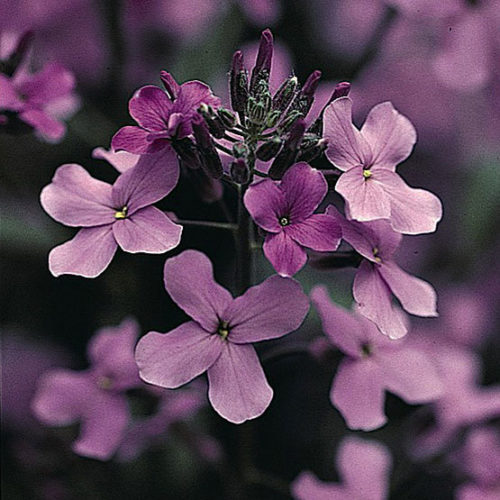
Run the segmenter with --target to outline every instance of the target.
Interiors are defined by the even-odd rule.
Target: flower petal
[[[340,226],[334,218],[326,214],[313,214],[305,220],[297,223],[293,223],[283,229],[285,233],[302,246],[310,248],[316,251],[333,251],[338,248],[342,235]]]
[[[442,204],[438,197],[432,193],[426,190],[412,188],[405,183],[398,174],[382,169],[374,171],[373,178],[378,180],[382,186],[390,202],[390,218],[393,229],[404,234],[418,234],[435,232],[437,223],[442,219]]]
[[[70,370],[56,369],[43,374],[38,383],[37,391],[32,402],[32,408],[37,418],[47,425],[63,426],[71,424],[77,421],[82,415],[85,402],[95,394],[98,390],[88,372],[75,372]]]
[[[148,131],[136,126],[125,126],[118,130],[113,137],[111,143],[113,151],[126,151],[133,154],[141,155],[150,152],[151,144],[147,139],[150,134]]]
[[[223,341],[221,337],[215,334],[209,334],[194,321],[189,321],[167,333],[150,332],[140,339],[136,349],[136,361],[139,368],[140,376],[145,382],[167,388],[177,388],[203,373],[212,366],[221,354],[223,345]]]
[[[93,178],[84,168],[76,164],[66,164],[57,169],[51,183],[42,190],[40,200],[43,208],[49,215],[59,222],[69,226],[78,227],[89,227],[109,224],[115,221],[114,215],[115,211],[112,207],[111,188],[109,184]]]
[[[119,151],[107,150],[101,147],[96,147],[92,152],[92,157],[94,158],[101,159],[106,161],[115,168],[118,172],[122,173],[136,165],[138,160],[139,160],[140,156],[124,151]]]
[[[379,273],[378,268],[373,264],[365,260],[361,264],[354,279],[353,292],[354,297],[359,306],[359,312],[366,317],[375,323],[381,332],[391,338],[396,339],[404,336],[407,332],[407,326],[400,311],[392,305],[391,291]]]
[[[371,164],[371,159],[372,155],[370,147],[359,131],[352,123],[352,102],[350,98],[346,97],[342,97],[335,100],[325,109],[323,135],[328,141],[328,147],[326,151],[326,156],[333,165],[343,171],[361,165],[367,166]]]
[[[437,295],[433,287],[427,282],[409,274],[404,271],[394,262],[389,261],[382,264],[378,269],[382,277],[392,292],[398,299],[405,310],[411,314],[426,317],[434,317],[438,315],[436,307],[437,301]]]
[[[382,500],[388,497],[389,483],[389,477],[392,459],[386,447],[380,443],[373,441],[368,441],[351,436],[343,440],[338,450],[337,457],[337,466],[346,488],[350,493],[344,498],[361,498]]]
[[[333,382],[330,394],[330,399],[332,403],[340,412],[344,418],[348,427],[353,430],[360,429],[366,431],[374,430],[384,425],[387,419],[384,413],[384,391],[378,366],[370,360],[360,360],[344,359],[339,366]]]
[[[321,172],[311,167],[306,162],[300,162],[291,166],[285,173],[280,183],[280,189],[282,190],[287,207],[287,212],[280,215],[288,215],[292,224],[302,221],[308,218],[317,208],[326,195],[328,190],[328,185],[324,176]]]
[[[209,105],[216,109],[222,104],[218,97],[214,96],[209,86],[199,81],[195,80],[186,82],[180,86],[178,96],[174,103],[173,110],[172,112],[185,114],[188,118],[194,114],[202,103]]]
[[[252,345],[237,345],[230,342],[224,342],[223,350],[217,361],[208,369],[209,391],[209,399],[213,407],[222,417],[231,422],[238,424],[261,415],[269,405],[273,396],[273,392],[267,381],[258,357]]]
[[[289,278],[283,278],[275,275],[270,277],[260,284],[250,288],[241,296],[236,298],[229,306],[223,314],[223,319],[228,322],[230,329],[228,340],[239,344],[260,341],[280,337],[297,329],[303,321],[309,309],[309,301],[298,282]]]
[[[113,391],[124,390],[140,384],[138,370],[134,356],[135,345],[139,334],[139,327],[136,321],[130,318],[125,320],[119,325],[115,327],[109,327],[103,328],[97,331],[90,341],[87,348],[88,356],[94,370],[103,376],[108,377],[112,380],[112,387]]]
[[[74,238],[67,242],[52,249],[49,255],[49,268],[51,273],[56,277],[65,274],[69,274],[92,278],[96,277],[102,273],[107,267],[111,261],[116,251],[117,246],[112,229],[112,225],[107,225],[90,228],[84,228],[79,231]]]
[[[19,114],[19,118],[30,125],[45,138],[51,141],[58,141],[62,139],[66,130],[65,124],[59,121],[44,111],[34,108],[26,109]]]
[[[275,234],[269,233],[266,237],[263,246],[263,250],[266,257],[279,275],[287,277],[292,276],[300,270],[305,264],[307,260],[307,255],[304,249],[283,231]]]
[[[319,480],[312,472],[306,471],[300,474],[291,484],[291,491],[294,499],[301,500],[346,500],[346,492],[344,487],[338,484],[328,483]]]
[[[215,333],[219,325],[220,318],[233,299],[229,291],[220,285],[214,280],[212,264],[208,257],[199,251],[187,250],[177,256],[167,259],[164,269],[164,278],[165,288],[175,303],[210,333]]]
[[[131,215],[139,209],[153,204],[168,195],[174,188],[177,184],[179,176],[179,166],[176,154],[169,146],[158,153],[141,156],[135,167],[128,170],[119,176],[112,188],[112,195],[114,206],[119,207],[127,206],[129,215]]]
[[[417,404],[426,403],[438,399],[443,393],[443,385],[437,371],[434,363],[420,350],[407,347],[392,351],[381,351],[377,353],[377,360],[379,364],[385,387],[390,391],[396,394],[410,404]]]
[[[180,242],[182,230],[182,226],[175,224],[165,213],[154,207],[151,206],[141,209],[129,217],[121,220],[117,220],[113,225],[113,232],[116,240],[119,245],[124,251],[132,253],[144,252],[147,253],[163,253],[176,247]]]
[[[395,109],[391,102],[383,102],[373,107],[370,111],[361,129],[361,133],[366,140],[370,144],[373,155],[373,165],[391,170],[395,170],[396,165],[405,160],[410,154],[417,139],[416,130],[409,120]]]
[[[11,79],[4,75],[0,73],[0,110],[4,110],[17,111],[21,110],[24,106],[24,104],[18,96],[17,92],[13,84]]]
[[[244,202],[245,206],[254,220],[260,227],[269,232],[277,233],[283,229],[278,220],[284,216],[289,216],[284,194],[277,183],[269,179],[266,179],[258,183],[249,186],[244,196]]]
[[[328,337],[330,341],[344,353],[355,358],[360,358],[362,350],[362,343],[364,339],[363,325],[359,319],[349,311],[337,305],[330,300],[326,286],[320,285],[314,287],[311,292],[311,299],[319,314],[321,321],[323,330]]]
[[[102,460],[106,460],[110,459],[117,449],[125,434],[129,421],[129,411],[126,398],[124,394],[115,394],[110,392],[98,391],[95,396],[87,401],[84,415],[82,415],[82,420],[79,438],[73,444],[73,451],[80,455]]]
[[[359,166],[351,169],[341,175],[338,180],[335,186],[335,190],[344,198],[349,208],[349,218],[361,221],[369,221],[379,219],[388,219],[391,215],[391,209],[390,200],[385,191],[384,187],[380,185],[372,174],[371,178],[366,179],[363,174],[363,168]]]
[[[129,102],[129,111],[131,116],[142,128],[153,131],[157,131],[166,130],[168,126],[168,120],[173,104],[163,90],[155,86],[149,85],[141,88],[136,91]]]

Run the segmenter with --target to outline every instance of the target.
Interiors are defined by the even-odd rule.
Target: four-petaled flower
[[[179,171],[176,157],[167,158],[161,155],[149,155],[148,161],[139,160],[136,166],[128,169],[111,185],[91,177],[84,168],[76,164],[69,164],[59,167],[51,183],[42,190],[41,203],[46,212],[57,221],[69,226],[82,228],[73,239],[53,249],[49,255],[49,267],[52,275],[71,274],[92,278],[97,276],[107,268],[119,245],[125,252],[163,253],[177,246],[180,242],[182,227],[171,221],[167,215],[151,205],[170,193],[177,183]]]
[[[345,310],[331,301],[325,287],[319,286],[312,289],[311,298],[321,318],[323,329],[331,343],[342,351],[346,356],[339,366],[333,382],[330,394],[331,403],[342,413],[349,428],[367,431],[381,427],[387,420],[384,411],[385,390],[395,393],[410,404],[421,404],[436,400],[443,394],[443,385],[435,366],[426,352],[408,344],[405,339],[393,340],[381,335],[374,324],[359,314]]]
[[[365,440],[354,437],[348,437],[343,440],[338,450],[337,457],[337,467],[343,483],[326,483],[317,479],[315,475],[308,471],[301,473],[292,484],[292,495],[297,500],[351,500],[355,499],[372,500],[384,500],[388,497],[389,489],[389,476],[392,460],[387,448],[379,443]]]
[[[125,391],[144,385],[140,380],[133,353],[136,340],[139,332],[138,326],[134,320],[126,320],[117,327],[110,327],[99,330],[91,340],[88,347],[88,355],[91,365],[88,370],[77,372],[71,370],[59,369],[49,371],[40,378],[37,392],[32,403],[32,408],[37,418],[47,425],[65,426],[81,421],[80,435],[73,445],[73,449],[77,454],[103,460],[110,459],[121,443],[129,423],[129,411]]]
[[[168,73],[162,71],[162,78],[167,87],[170,97],[160,88],[152,85],[139,88],[129,102],[129,113],[139,126],[126,126],[120,129],[114,136],[112,140],[112,148],[116,151],[123,150],[137,154],[152,153],[160,151],[166,148],[174,154],[170,146],[172,138],[182,139],[192,133],[191,121],[202,103],[216,107],[220,106],[220,99],[213,95],[209,87],[204,83],[197,81],[189,81],[179,86]]]
[[[340,225],[328,214],[313,214],[327,193],[328,187],[323,174],[306,163],[300,162],[289,168],[280,182],[267,179],[250,186],[245,194],[244,201],[246,207],[257,224],[267,232],[263,248],[265,255],[279,274],[283,276],[292,276],[303,267],[307,259],[305,247],[318,251],[333,251],[337,249],[341,236]]]
[[[402,337],[408,332],[406,317],[401,310],[392,304],[392,294],[396,297],[407,312],[414,315],[426,317],[437,316],[436,304],[437,300],[436,293],[430,284],[403,271],[393,260],[393,255],[403,236],[392,229],[389,221],[380,220],[363,223],[347,220],[332,206],[328,206],[327,213],[336,219],[342,228],[342,238],[347,242],[364,258],[358,269],[354,280],[353,289],[354,300],[358,303],[360,313],[375,323],[382,333],[394,339]]]
[[[428,191],[409,187],[395,171],[396,166],[408,157],[416,141],[416,131],[408,119],[396,111],[389,101],[377,105],[371,110],[360,131],[352,123],[352,100],[345,96],[333,101],[326,109],[324,115],[324,138],[328,140],[327,157],[333,165],[344,172],[337,181],[335,189],[346,200],[346,212],[350,218],[360,221],[369,221],[379,219],[389,219],[394,230],[406,234],[417,234],[433,232],[442,216],[442,206],[440,200],[433,194]]]
[[[16,112],[21,120],[31,126],[45,139],[51,141],[58,141],[63,138],[66,128],[62,120],[75,112],[80,102],[74,93],[75,81],[74,75],[58,63],[49,63],[41,70],[33,74],[28,72],[23,64],[10,78],[0,73],[0,119],[4,111]]]
[[[293,279],[273,276],[256,286],[251,287],[241,296],[234,299],[230,292],[215,282],[211,262],[203,253],[192,250],[188,250],[166,261],[164,275],[166,289],[176,304],[194,319],[165,334],[150,332],[139,341],[136,351],[136,359],[142,380],[162,387],[176,388],[207,371],[209,386],[209,399],[214,409],[223,417],[233,423],[239,423],[260,416],[269,405],[273,394],[252,343],[280,337],[298,328],[308,312],[310,302],[298,283]]]

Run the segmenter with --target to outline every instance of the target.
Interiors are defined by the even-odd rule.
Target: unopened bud
[[[328,143],[327,139],[321,138],[315,143],[308,147],[304,147],[302,142],[301,146],[298,157],[297,156],[297,161],[302,161],[309,162],[319,157],[328,147]]]
[[[249,181],[250,175],[250,171],[246,161],[242,158],[239,158],[231,163],[230,169],[230,173],[232,180],[236,183],[241,184],[245,184]]]
[[[230,89],[231,105],[233,110],[239,113],[244,113],[246,108],[248,96],[248,79],[247,72],[244,66],[243,59],[243,55],[241,51],[236,51],[233,56],[232,66],[230,74]]]
[[[266,28],[262,33],[255,65],[252,71],[251,77],[250,88],[254,89],[257,83],[257,81],[263,78],[268,79],[270,74],[273,51],[273,37],[270,30]]]
[[[279,136],[275,136],[264,143],[263,142],[257,150],[256,153],[257,158],[263,161],[268,161],[277,155],[282,145],[282,140]]]
[[[276,126],[281,116],[281,111],[276,110],[269,113],[266,120],[266,128],[272,128]]]
[[[223,124],[227,129],[231,129],[237,125],[237,118],[235,114],[229,110],[221,107],[222,108],[218,108],[217,113]]]
[[[288,113],[280,123],[278,128],[281,132],[285,132],[289,130],[291,127],[296,121],[304,116],[300,111],[296,110],[293,110]]]
[[[233,145],[232,150],[234,158],[242,158],[247,156],[249,151],[247,145],[243,142],[238,142],[234,144]]]
[[[197,169],[201,167],[201,161],[198,149],[193,141],[186,137],[185,138],[172,141],[172,145],[178,156],[183,165],[191,169]]]
[[[209,176],[215,179],[222,177],[223,173],[222,163],[218,154],[211,136],[208,130],[204,120],[201,115],[195,115],[192,120],[193,133],[195,137],[196,143],[199,149],[200,153],[201,166]]]
[[[266,106],[262,103],[253,98],[254,97],[249,97],[247,107],[247,115],[251,123],[262,125],[265,121],[267,116]]]
[[[304,119],[298,119],[293,125],[290,130],[289,136],[285,142],[281,151],[276,157],[271,166],[269,172],[269,176],[273,179],[281,179],[286,171],[296,160],[303,135],[305,131],[306,125]]]
[[[273,109],[278,110],[282,112],[285,111],[291,102],[293,100],[298,83],[298,80],[296,76],[294,76],[284,81],[278,90],[274,95],[272,105]]]
[[[350,91],[351,85],[349,82],[341,82],[336,85],[334,90],[327,104],[329,104],[334,100],[348,95]]]
[[[213,108],[205,103],[202,103],[198,109],[198,111],[204,118],[210,132],[215,138],[220,138],[224,137],[225,133],[225,127],[222,121],[218,115],[214,112]]]
[[[321,71],[315,70],[308,78],[296,98],[296,103],[294,103],[294,107],[303,113],[304,116],[306,116],[312,106],[314,99],[314,95],[317,89],[321,76]]]

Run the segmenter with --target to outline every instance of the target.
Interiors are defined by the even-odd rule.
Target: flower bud
[[[328,147],[328,143],[327,139],[322,138],[318,138],[316,142],[310,144],[306,148],[302,142],[297,159],[297,161],[301,161],[310,162],[320,156]]]
[[[295,101],[293,105],[294,108],[299,110],[305,117],[310,110],[314,100],[314,95],[318,87],[321,76],[321,71],[315,70],[308,78],[297,96]]]
[[[233,181],[238,184],[245,184],[249,181],[250,175],[250,171],[246,161],[242,158],[239,158],[231,163],[230,170],[230,174]]]
[[[257,150],[256,153],[257,158],[263,161],[268,161],[277,155],[281,147],[283,141],[279,136],[275,136],[264,143],[263,142]]]
[[[268,173],[272,179],[281,179],[286,171],[296,160],[298,152],[306,126],[304,119],[298,119],[292,126],[288,137],[285,142],[281,151],[273,162]]]
[[[213,108],[205,103],[202,103],[198,109],[198,111],[204,118],[210,132],[215,138],[220,138],[224,137],[225,133],[225,127],[222,121],[219,116],[215,114]]]
[[[296,110],[293,110],[288,113],[280,123],[278,127],[279,131],[284,132],[288,131],[293,124],[300,118],[304,116],[300,111]]]
[[[247,72],[244,66],[243,59],[243,55],[241,51],[236,51],[233,56],[232,66],[230,74],[230,89],[231,105],[233,110],[239,113],[244,113],[246,108],[248,96],[248,79]]]
[[[265,105],[261,102],[257,101],[254,97],[249,97],[247,105],[247,115],[249,119],[252,123],[260,125],[264,123],[267,117],[267,111]]]
[[[195,115],[192,120],[193,133],[200,153],[201,166],[210,178],[219,179],[223,174],[223,170],[222,163],[216,149],[205,122],[201,116],[202,115]]]
[[[235,114],[231,111],[225,108],[221,107],[217,109],[217,114],[225,127],[229,130],[237,125],[237,118]]]
[[[201,167],[201,161],[198,149],[193,141],[190,138],[186,137],[185,138],[172,141],[172,145],[178,156],[183,165],[191,169],[197,169]]]
[[[242,158],[247,156],[249,151],[247,145],[243,142],[238,142],[234,144],[233,145],[232,150],[234,158]]]
[[[160,71],[160,78],[170,99],[173,101],[177,98],[180,88],[179,84],[174,79],[171,74],[165,71]]]
[[[273,52],[273,37],[270,30],[266,28],[262,33],[255,65],[252,70],[250,88],[252,92],[260,78],[268,80],[271,68],[271,64]]]
[[[278,90],[273,97],[272,106],[274,110],[285,111],[293,99],[295,95],[295,91],[298,84],[298,80],[296,76],[294,76],[284,81]]]

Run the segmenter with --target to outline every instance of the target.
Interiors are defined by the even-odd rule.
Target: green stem
[[[228,223],[213,221],[208,221],[188,220],[178,219],[176,222],[181,225],[195,226],[200,227],[206,227],[219,229],[223,229],[233,231],[237,231],[238,227],[235,223]]]
[[[251,221],[250,216],[243,202],[243,197],[247,186],[242,185],[238,185],[238,227],[236,237],[236,286],[237,296],[243,293],[251,286],[252,260],[252,256],[250,242],[250,235]]]

